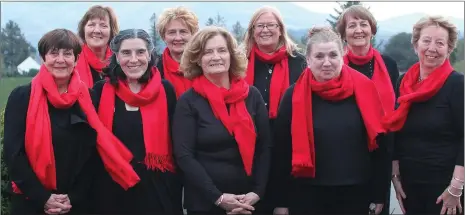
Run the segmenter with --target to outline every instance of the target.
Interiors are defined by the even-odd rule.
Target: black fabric
[[[94,85],[98,82],[102,80],[103,80],[103,73],[100,73],[98,72],[89,65],[89,66],[93,80],[94,84],[93,82]]]
[[[454,71],[448,78],[438,93],[429,100],[425,102],[412,104],[405,123],[402,129],[395,133],[395,148],[394,159],[399,161],[400,173],[403,179],[409,183],[448,184],[451,180],[455,165],[464,166],[464,78],[462,74]],[[402,75],[398,82],[402,81]],[[398,94],[398,86],[395,93]]]
[[[98,165],[99,169],[94,185],[93,193],[94,195],[94,213],[101,214],[182,214],[182,186],[179,173],[164,172],[148,170],[146,166],[142,163],[145,157],[145,146],[143,136],[142,120],[140,111],[127,111],[124,103],[120,98],[115,95],[115,112],[113,124],[113,132],[133,154],[134,158],[131,164],[141,179],[141,181],[133,187],[125,191],[115,182],[111,178],[105,170],[101,161]],[[173,86],[168,82],[162,79],[162,83],[166,93],[170,123],[173,115],[176,102]],[[98,111],[100,98],[105,81],[100,81],[94,87],[94,94],[93,101]]]
[[[390,161],[388,153],[386,139],[382,136],[378,138],[378,149],[370,153],[367,146],[366,129],[363,123],[360,112],[353,96],[341,101],[333,102],[323,100],[317,94],[312,95],[316,163],[316,178],[294,178],[291,174],[292,146],[291,126],[292,120],[292,99],[294,84],[286,92],[282,101],[275,124],[276,131],[275,136],[275,150],[280,152],[279,156],[274,157],[275,164],[271,170],[276,182],[272,195],[274,207],[287,207],[292,202],[302,198],[306,198],[306,193],[291,189],[295,187],[304,186],[350,186],[360,184],[370,184],[370,192],[366,198],[377,203],[382,203],[385,199],[385,194],[390,182],[389,173],[389,165]]]
[[[87,198],[89,194],[92,180],[94,176],[94,166],[96,151],[96,133],[87,122],[84,114],[80,109],[77,103],[70,108],[66,109],[58,109],[54,107],[49,103],[49,108],[52,136],[52,142],[55,158],[57,185],[57,190],[46,190],[40,182],[30,166],[25,150],[25,140],[26,118],[31,90],[31,84],[23,86],[19,86],[10,93],[5,112],[4,143],[4,154],[5,160],[9,173],[10,179],[15,182],[24,194],[17,194],[12,192],[11,183],[7,186],[12,195],[12,201],[10,210],[11,214],[43,214],[44,206],[52,193],[59,194],[68,194],[71,202],[72,208],[70,212],[75,214],[84,213],[88,213],[89,202]]]
[[[184,198],[184,205],[187,210],[200,212],[223,211],[213,204],[223,193],[242,194],[253,192],[262,197],[264,193],[269,174],[271,136],[269,128],[268,114],[261,96],[256,88],[251,86],[246,102],[246,107],[252,118],[256,129],[257,138],[251,176],[247,177],[236,140],[229,133],[220,120],[215,117],[208,101],[193,90],[190,89],[180,97],[176,107],[172,132],[174,149],[176,159],[183,172],[185,185]]]

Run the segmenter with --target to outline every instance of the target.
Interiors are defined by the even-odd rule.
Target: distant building
[[[29,72],[31,69],[35,69],[39,70],[40,68],[40,66],[38,62],[31,57],[28,57],[21,63],[17,66],[18,73],[20,73],[22,75]]]

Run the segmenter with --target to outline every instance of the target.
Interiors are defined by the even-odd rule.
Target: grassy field
[[[0,79],[0,110],[2,110],[4,109],[7,102],[8,97],[12,90],[16,87],[20,85],[26,84],[26,83],[30,82],[31,78],[32,77],[17,77],[13,78],[4,78]]]

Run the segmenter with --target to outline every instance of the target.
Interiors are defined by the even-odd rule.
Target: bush
[[[7,193],[7,188],[9,184],[9,179],[7,169],[4,161],[3,150],[3,139],[4,131],[3,127],[4,123],[4,111],[5,113],[4,109],[0,114],[0,141],[1,141],[0,145],[1,163],[1,214],[4,215],[9,215],[10,195],[8,191]]]

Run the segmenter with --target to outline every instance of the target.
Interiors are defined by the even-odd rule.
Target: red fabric
[[[399,89],[399,96],[398,101],[399,107],[395,111],[388,115],[383,119],[383,123],[387,130],[392,131],[399,131],[403,126],[407,117],[411,104],[419,102],[425,102],[435,95],[442,87],[445,82],[454,69],[450,64],[449,59],[447,59],[442,65],[434,70],[425,80],[418,82],[420,75],[420,65],[418,62],[411,67],[409,69],[405,74],[401,82]]]
[[[315,177],[315,153],[313,123],[312,106],[312,92],[326,100],[337,101],[345,99],[353,95],[360,110],[367,131],[368,139],[368,149],[371,151],[377,149],[376,137],[381,133],[386,133],[380,122],[384,112],[382,107],[381,102],[375,87],[369,79],[365,77],[360,73],[346,65],[343,65],[341,75],[333,80],[321,83],[314,80],[312,71],[307,67],[295,85],[292,100],[292,122],[291,126],[292,140],[292,174],[296,177]]]
[[[288,56],[287,51],[285,46],[282,47],[276,52],[271,55],[266,54],[262,52],[254,45],[252,48],[249,58],[247,70],[247,75],[245,79],[249,85],[254,85],[255,61],[255,57],[257,57],[262,61],[266,63],[274,64],[274,66],[270,84],[269,109],[269,118],[276,118],[278,110],[279,103],[289,85],[289,73]]]
[[[87,45],[88,44],[84,44],[82,47],[82,51],[78,59],[78,60],[77,64],[75,68],[79,73],[82,81],[90,88],[92,88],[94,84],[92,75],[90,67],[91,67],[97,71],[97,72],[101,73],[103,68],[105,68],[108,64],[107,60],[111,57],[112,53],[109,47],[107,45],[106,49],[105,58],[106,61],[102,62],[93,52]]]
[[[69,83],[67,93],[59,94],[57,86],[52,76],[44,65],[42,65],[39,72],[33,79],[31,85],[31,92],[26,119],[25,148],[29,161],[34,172],[46,189],[53,190],[57,189],[55,161],[52,140],[51,125],[47,101],[49,101],[54,107],[62,109],[69,108],[77,101],[80,107],[85,114],[89,123],[96,131],[98,135],[97,148],[107,169],[114,180],[118,183],[125,189],[134,186],[140,179],[133,169],[130,163],[132,155],[118,139],[107,129],[103,125],[94,109],[87,85],[82,82],[78,73],[74,70]],[[13,182],[13,188],[17,193],[21,193],[18,187]]]
[[[215,117],[219,119],[237,142],[246,173],[250,176],[252,172],[252,167],[255,148],[256,137],[255,128],[252,119],[246,108],[245,99],[247,98],[249,91],[249,85],[242,79],[238,79],[232,80],[230,89],[220,88],[209,81],[206,77],[202,75],[193,80],[193,89],[202,96],[207,99],[212,108]],[[226,105],[228,103],[230,108],[229,115]]]
[[[138,93],[133,93],[129,88],[127,83],[122,81],[118,81],[118,86],[116,90],[113,85],[106,83],[103,88],[98,113],[103,123],[111,132],[113,127],[114,111],[108,110],[114,110],[115,104],[115,94],[126,103],[134,107],[140,107],[143,127],[143,134],[146,152],[144,162],[148,169],[152,170],[157,169],[163,172],[167,170],[172,172],[176,171],[172,156],[172,149],[169,134],[169,124],[167,102],[165,91],[161,81],[160,73],[156,67],[152,67],[153,77],[145,87]]]
[[[183,76],[183,73],[179,71],[179,63],[173,59],[172,58],[171,56],[168,48],[165,48],[165,49],[162,55],[162,59],[164,72],[165,79],[169,81],[174,86],[177,98],[178,98],[186,91],[192,86],[192,81],[191,81]]]
[[[372,47],[371,46],[368,52],[365,56],[358,56],[353,53],[349,48],[347,51],[347,55],[344,56],[344,61],[347,65],[349,61],[357,65],[363,65],[369,62],[374,56],[373,75],[372,80],[376,87],[380,96],[383,107],[386,113],[389,113],[393,111],[395,106],[395,95],[391,80],[387,69],[383,59],[381,55],[377,50]]]

